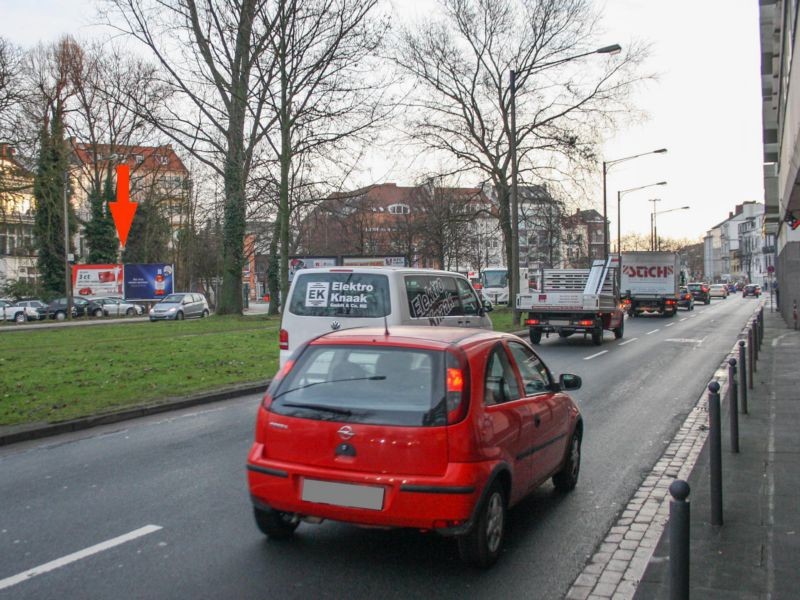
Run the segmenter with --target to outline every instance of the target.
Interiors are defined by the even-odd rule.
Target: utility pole
[[[73,303],[72,299],[71,278],[71,268],[69,258],[69,231],[68,208],[68,198],[69,176],[68,171],[65,170],[63,177],[64,181],[63,192],[64,242],[65,278],[66,306],[66,319],[72,319],[72,309]]]

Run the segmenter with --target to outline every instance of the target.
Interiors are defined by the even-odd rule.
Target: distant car
[[[209,306],[206,299],[203,294],[197,293],[173,293],[164,298],[149,311],[149,317],[151,321],[162,320],[180,320],[193,317],[204,318],[210,315]]]
[[[726,299],[728,296],[728,290],[726,285],[722,284],[713,284],[709,286],[709,297],[716,297]]]
[[[11,300],[5,299],[0,299],[0,320],[13,321],[20,323],[24,323],[28,321],[38,319],[38,314],[34,308],[17,306]]]
[[[728,284],[727,288],[730,295],[737,292],[737,288],[735,284]]]
[[[754,297],[759,297],[761,293],[761,289],[759,285],[753,284],[749,284],[744,286],[743,291],[743,297],[753,296]]]
[[[79,296],[72,296],[72,317],[79,317],[88,316],[97,317],[102,317],[104,313],[101,305],[95,302]],[[66,296],[52,300],[48,306],[48,317],[57,320],[63,320],[66,318],[67,300]]]
[[[290,538],[301,521],[319,523],[326,519],[370,527],[421,529],[456,538],[462,560],[480,567],[489,567],[501,554],[508,524],[508,511],[550,478],[558,492],[570,492],[578,482],[583,424],[579,409],[567,392],[581,388],[581,378],[573,374],[554,377],[533,349],[516,335],[474,328],[399,326],[359,328],[329,332],[301,345],[270,384],[256,418],[255,437],[247,462],[249,488],[257,528],[272,539]]]
[[[687,287],[681,287],[679,291],[678,297],[678,301],[677,306],[680,308],[684,308],[690,311],[694,309],[694,298],[692,294]]]
[[[692,294],[696,302],[702,302],[707,305],[710,304],[709,286],[705,283],[694,282],[696,283],[689,283],[687,287]]]
[[[41,320],[48,318],[48,308],[47,304],[37,299],[30,299],[26,300],[16,301],[15,306],[26,307],[32,309],[36,312],[36,319]]]
[[[143,310],[141,306],[123,300],[118,298],[109,297],[107,298],[95,298],[94,301],[102,306],[103,311],[106,316],[120,317],[121,316],[138,316],[143,314]]]

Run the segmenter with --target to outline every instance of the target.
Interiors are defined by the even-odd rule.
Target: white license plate
[[[308,479],[304,479],[302,490],[302,500],[346,507],[381,510],[383,506],[384,494],[384,488],[380,487],[347,484]]]
[[[552,320],[552,318],[549,322],[550,325],[555,326],[566,326],[570,325],[570,321],[568,320]]]

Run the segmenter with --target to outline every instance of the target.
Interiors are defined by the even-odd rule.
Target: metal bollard
[[[760,346],[763,345],[764,333],[764,308],[762,305],[759,312],[759,322],[760,342]]]
[[[709,396],[708,402],[709,410],[709,442],[710,464],[710,480],[711,524],[721,526],[723,522],[722,497],[721,431],[719,383],[715,381],[708,384]]]
[[[738,411],[738,395],[736,375],[736,368],[737,362],[735,358],[730,358],[728,361],[729,367],[728,371],[729,383],[729,401],[730,423],[730,436],[731,452],[739,453]]]
[[[754,360],[753,367],[754,371],[757,371],[758,358],[759,354],[760,345],[759,341],[760,337],[758,321],[757,319],[754,319],[752,323],[753,330],[754,354]]]
[[[690,493],[690,487],[686,481],[676,480],[669,486],[669,491],[673,499],[670,502],[669,535],[670,594],[670,600],[688,600],[689,596],[690,564],[690,504],[687,500]]]
[[[743,414],[748,414],[747,399],[747,367],[745,355],[745,344],[744,340],[739,340],[739,391],[741,395],[741,409]]]
[[[752,329],[748,328],[747,335],[747,346],[748,384],[748,388],[752,390],[753,388],[754,357],[753,352],[753,338]]]

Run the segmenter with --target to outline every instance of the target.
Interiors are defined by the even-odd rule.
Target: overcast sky
[[[659,198],[658,211],[689,205],[691,209],[657,216],[659,233],[665,236],[698,238],[733,211],[736,204],[750,200],[763,202],[761,126],[759,22],[758,3],[754,0],[608,0],[596,2],[604,10],[605,45],[640,40],[652,43],[652,56],[647,69],[660,73],[660,79],[638,92],[635,103],[649,114],[647,122],[621,130],[603,146],[606,161],[667,147],[667,154],[649,156],[613,167],[608,176],[609,215],[613,237],[616,231],[616,191],[666,180],[668,185],[625,195],[622,206],[622,232],[649,233],[651,198]],[[82,39],[102,35],[102,30],[92,24],[95,3],[91,0],[0,0],[0,35],[26,48],[42,41],[51,41],[68,32]],[[413,183],[401,163],[393,171],[381,161],[372,172],[379,179],[406,184]],[[396,0],[406,5],[416,3],[424,13],[428,0]],[[601,211],[602,203],[599,182],[594,207]]]

